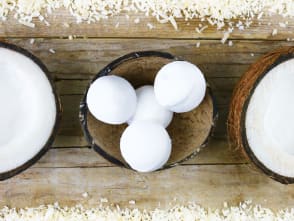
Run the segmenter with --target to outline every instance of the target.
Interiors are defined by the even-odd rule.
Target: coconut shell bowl
[[[187,113],[175,114],[171,123],[167,128],[172,141],[172,152],[168,161],[161,169],[170,168],[193,157],[206,145],[214,127],[217,114],[211,90],[207,86],[207,91],[204,99],[200,105],[195,109]],[[145,51],[143,52],[137,52],[128,54],[113,61],[99,72],[94,78],[92,82],[98,78],[107,75],[115,75],[123,77],[131,83],[134,89],[144,85],[153,85],[156,74],[162,66],[168,63],[179,59],[172,55],[167,53],[152,51]],[[89,86],[85,92],[84,97],[80,105],[80,121],[86,138],[93,149],[109,161],[115,164],[123,167],[130,168],[128,164],[124,160],[120,152],[120,138],[123,132],[126,128],[128,124],[116,125],[110,125],[102,122],[93,117],[87,106],[86,97]]]

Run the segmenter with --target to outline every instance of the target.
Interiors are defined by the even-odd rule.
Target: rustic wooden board
[[[141,208],[156,208],[159,204],[163,207],[166,206],[176,198],[178,203],[187,203],[192,200],[206,207],[209,206],[213,208],[222,206],[224,201],[234,205],[244,200],[252,200],[256,203],[260,203],[265,206],[277,209],[289,206],[293,206],[294,200],[294,186],[285,186],[253,171],[246,165],[191,165],[187,166],[181,166],[163,171],[149,174],[141,174],[116,167],[104,167],[104,166],[85,168],[32,168],[14,178],[4,182],[0,183],[0,205],[21,206],[34,206],[45,203],[51,203],[57,201],[64,205],[73,205],[77,203],[82,203],[85,205],[94,206],[99,204],[99,198],[107,198],[110,202],[118,204],[122,206],[131,206],[127,203],[131,200],[136,200],[136,207]],[[89,195],[88,199],[84,199],[82,195],[86,191]]]
[[[73,167],[89,167],[108,166],[113,165],[108,162],[97,153],[88,146],[78,148],[73,146],[67,147],[63,146],[61,149],[60,147],[51,149],[35,166],[36,167]],[[188,165],[195,164],[199,165],[216,164],[242,164],[247,162],[238,151],[232,149],[228,144],[226,139],[222,138],[213,138],[209,143],[196,157],[190,160],[183,163],[183,164]]]
[[[294,186],[285,186],[275,182],[256,171],[239,153],[231,149],[226,138],[226,119],[231,93],[238,79],[255,60],[269,51],[282,46],[292,46],[293,42],[284,41],[288,38],[293,38],[294,21],[289,20],[289,26],[285,29],[277,27],[282,18],[264,18],[261,23],[255,22],[247,32],[236,31],[231,35],[233,47],[219,43],[223,33],[210,26],[203,34],[199,34],[194,30],[199,21],[191,21],[188,26],[185,21],[179,21],[179,31],[174,30],[170,24],[159,24],[152,18],[145,18],[139,14],[130,16],[129,21],[122,15],[100,23],[76,25],[74,20],[65,12],[61,10],[49,19],[52,25],[48,27],[37,22],[37,28],[31,29],[18,24],[12,18],[6,23],[0,24],[0,36],[4,40],[26,48],[40,58],[49,69],[60,95],[64,111],[60,129],[52,149],[33,167],[16,177],[0,183],[0,207],[6,205],[17,207],[31,206],[58,201],[63,205],[82,203],[90,206],[97,205],[100,197],[106,197],[112,202],[128,207],[128,200],[136,200],[139,208],[153,208],[159,205],[165,206],[176,197],[181,204],[193,200],[205,206],[220,207],[224,201],[235,204],[248,199],[275,209],[294,205]],[[105,160],[91,149],[83,137],[78,118],[78,107],[85,88],[95,74],[111,61],[127,53],[142,50],[158,50],[168,52],[197,64],[204,72],[216,98],[219,111],[219,118],[215,132],[208,146],[193,159],[175,168],[150,174],[140,174],[117,167]],[[92,37],[88,39],[81,38],[72,40],[64,39],[69,35],[74,35]],[[149,21],[157,26],[152,32],[146,25]],[[279,28],[279,35],[271,36],[272,28]],[[70,28],[64,28],[62,24],[65,20],[70,24]],[[88,200],[81,197],[84,192],[90,193]],[[142,19],[138,25],[133,22],[138,16]],[[114,26],[119,20],[120,24],[118,30]],[[54,49],[57,53],[51,54],[48,49]],[[35,38],[34,44],[30,44],[31,38]],[[200,41],[200,48],[195,46]],[[273,25],[267,26],[270,21]]]
[[[34,44],[30,44],[30,39],[16,39],[6,38],[7,41],[20,45],[31,51],[44,62],[54,77],[58,79],[89,79],[111,61],[125,54],[136,51],[149,50],[158,50],[171,53],[188,60],[198,65],[204,72],[206,76],[210,78],[215,77],[240,77],[251,63],[267,52],[283,46],[292,46],[294,42],[281,41],[233,40],[234,46],[222,45],[218,40],[195,40],[147,39],[76,39],[71,41],[66,39],[36,39]],[[49,53],[51,48],[55,50],[55,54]],[[195,47],[197,42],[201,43],[199,48]]]
[[[64,37],[66,38],[70,35],[76,35],[81,37],[116,38],[151,38],[190,39],[221,39],[223,36],[224,30],[216,30],[216,27],[209,26],[202,34],[197,33],[195,29],[201,22],[203,26],[208,24],[206,24],[197,19],[191,21],[177,20],[178,30],[175,30],[171,24],[159,24],[153,17],[145,17],[145,15],[141,13],[134,13],[129,15],[129,19],[123,14],[93,24],[82,23],[77,25],[75,20],[68,11],[62,9],[58,10],[52,15],[47,18],[51,25],[47,27],[44,23],[40,23],[37,18],[35,21],[37,28],[30,28],[17,23],[12,14],[7,23],[0,24],[0,37],[47,37],[59,38]],[[235,32],[231,34],[231,39],[275,39],[284,40],[289,37],[293,38],[294,19],[288,18],[287,17],[288,25],[285,29],[279,26],[279,22],[285,22],[285,19],[280,16],[275,16],[271,17],[264,17],[258,21],[254,21],[249,29],[245,31],[238,30],[238,28],[235,28]],[[279,30],[277,35],[272,36],[273,29],[277,28]],[[147,27],[147,23],[150,23],[156,27],[151,30]],[[64,27],[64,22],[67,22],[71,26],[68,28]],[[139,18],[141,23],[135,24],[134,20]],[[115,27],[119,21],[119,28]]]
[[[219,108],[220,115],[215,134],[217,136],[224,136],[226,128],[225,122],[226,122],[227,109],[231,93],[235,84],[251,63],[267,52],[276,48],[284,46],[291,46],[294,42],[280,41],[240,40],[235,40],[232,48],[227,45],[223,45],[217,40],[200,40],[201,45],[198,49],[196,46],[196,40],[143,39],[77,39],[72,41],[65,39],[36,39],[34,44],[30,44],[30,39],[16,38],[6,38],[7,41],[24,47],[29,50],[42,59],[56,80],[56,85],[59,90],[64,108],[64,114],[59,135],[78,136],[82,137],[80,126],[78,119],[78,106],[85,88],[95,74],[111,61],[123,55],[134,51],[147,50],[159,50],[169,52],[188,60],[198,65],[204,72],[214,92]],[[57,52],[53,54],[48,51],[51,47]]]

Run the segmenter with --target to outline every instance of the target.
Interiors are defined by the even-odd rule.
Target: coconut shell
[[[5,48],[18,52],[31,59],[35,64],[39,66],[46,76],[50,84],[55,98],[56,110],[56,114],[55,123],[53,128],[51,134],[46,143],[42,148],[32,159],[28,159],[28,161],[24,164],[12,170],[4,172],[5,173],[0,173],[0,181],[3,180],[10,178],[22,172],[34,164],[50,149],[53,142],[57,134],[59,124],[61,119],[62,111],[61,103],[58,95],[57,94],[55,86],[47,68],[46,67],[42,62],[42,61],[28,51],[18,46],[8,43],[4,42],[0,42],[0,48]]]
[[[181,114],[175,114],[171,124],[167,128],[169,134],[172,140],[172,151],[170,159],[164,168],[169,168],[189,159],[198,153],[201,147],[205,146],[212,132],[217,115],[211,91],[208,87],[205,98],[199,107],[190,112]],[[153,85],[156,74],[162,66],[177,59],[173,56],[167,53],[148,51],[146,52],[138,52],[129,54],[118,59],[113,62],[100,71],[93,81],[102,76],[109,75],[117,75],[126,79],[136,88],[145,85]],[[119,145],[121,136],[128,124],[118,125],[112,125],[106,124],[96,119],[88,110],[86,102],[86,97],[89,86],[86,91],[80,107],[80,119],[84,133],[88,141],[94,150],[110,161],[118,165],[125,167],[130,168],[121,155]]]
[[[287,47],[271,52],[267,54],[261,58],[256,62],[250,66],[248,70],[241,78],[237,84],[233,92],[233,95],[231,100],[227,126],[230,143],[233,147],[237,149],[249,160],[253,162],[254,166],[260,170],[273,179],[284,184],[294,183],[294,178],[282,176],[274,172],[269,169],[261,162],[257,159],[250,147],[247,140],[246,133],[245,122],[245,118],[250,99],[254,92],[254,90],[265,75],[272,69],[279,64],[292,58],[294,58],[294,47]]]

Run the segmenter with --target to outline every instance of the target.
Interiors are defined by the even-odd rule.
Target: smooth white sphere
[[[136,121],[149,121],[163,125],[165,128],[169,125],[171,121],[174,113],[168,110],[158,103],[155,97],[154,90],[153,86],[149,85],[146,85],[136,89],[137,99],[137,105],[136,110],[134,116],[128,121],[128,125]]]
[[[137,102],[136,93],[134,89],[130,83],[126,80],[121,77],[110,75],[108,76],[104,76],[99,78],[92,83],[88,91],[87,96],[87,105],[90,111],[94,117],[103,122],[110,124],[121,124],[127,122],[133,115],[135,111]]]
[[[138,121],[127,127],[122,136],[120,140],[120,147],[121,153],[123,157],[130,166],[135,170],[142,172],[149,172],[154,171],[161,168],[168,160],[170,156],[171,152],[171,140],[167,132],[163,126],[159,124],[150,122]]]
[[[155,96],[157,100],[161,105],[170,110],[177,113],[187,112],[192,110],[198,106],[202,101],[205,96],[206,88],[206,82],[204,77],[202,73],[198,67],[188,62],[184,61],[174,61],[162,67],[156,76],[154,86]]]
[[[196,85],[188,97],[182,102],[169,108],[172,111],[178,113],[182,113],[190,111],[194,109],[200,105],[205,96],[206,92],[206,85],[202,84],[198,84],[203,88],[197,88],[197,86]]]

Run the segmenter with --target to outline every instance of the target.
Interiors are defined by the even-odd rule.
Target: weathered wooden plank
[[[76,95],[64,95],[60,96],[63,108],[63,112],[60,126],[59,135],[74,136],[82,136],[82,132],[80,123],[79,118],[79,105],[82,99],[83,95],[78,94]],[[215,129],[215,136],[224,136],[226,132],[226,122],[228,110],[228,105],[230,101],[232,87],[228,89],[224,89],[224,91],[218,91],[217,89],[213,92],[216,100],[217,107],[219,114],[219,118],[217,122],[217,125]]]
[[[89,145],[83,135],[76,136],[72,135],[60,135],[59,133],[55,139],[53,144],[52,147],[57,148],[66,148],[71,147],[69,148],[76,147],[88,147]]]
[[[122,206],[129,206],[129,200],[136,200],[136,208],[153,208],[158,206],[158,202],[163,208],[176,198],[179,203],[186,203],[190,201],[194,201],[206,207],[221,207],[225,201],[231,204],[237,204],[241,201],[246,200],[253,200],[254,203],[260,203],[265,206],[276,209],[293,205],[294,201],[294,186],[290,185],[286,186],[278,183],[251,169],[246,165],[192,165],[188,166],[181,166],[163,171],[147,174],[140,174],[129,170],[116,167],[80,168],[32,168],[21,174],[11,179],[0,183],[0,207],[5,205],[16,207],[36,206],[40,204],[52,203],[58,201],[63,205],[70,205],[81,203],[84,205],[94,206],[98,204],[100,196],[108,198],[110,202],[119,204]],[[81,195],[87,191],[90,196],[86,199]]]
[[[66,136],[82,136],[82,132],[81,127],[79,120],[79,105],[83,95],[63,95],[65,96],[61,96],[61,101],[63,108],[63,115],[61,121],[59,132],[59,135]],[[215,135],[218,136],[224,136],[226,132],[226,122],[228,111],[228,105],[218,105],[219,118],[217,122],[217,125],[215,129]],[[229,94],[226,99],[227,103],[229,100]],[[218,96],[216,96],[216,99],[218,99]]]
[[[37,168],[85,168],[98,167],[115,166],[115,165],[106,160],[93,150],[89,148],[57,148],[55,149],[51,149],[32,167]]]
[[[156,39],[144,38],[140,39],[132,38],[125,38],[121,39],[113,38],[99,38],[77,39],[72,40],[55,38],[50,39],[42,38],[33,38],[35,42],[31,43],[32,38],[14,38],[8,37],[3,39],[9,42],[17,44],[37,53],[44,56],[50,56],[47,58],[55,58],[59,54],[69,52],[75,52],[71,56],[74,58],[80,58],[86,56],[90,57],[92,61],[105,61],[109,60],[109,57],[120,56],[124,54],[124,52],[130,52],[131,49],[136,50],[166,50],[168,49],[172,52],[180,51],[179,56],[186,54],[191,54],[191,50],[195,56],[196,55],[207,54],[213,52],[217,54],[219,52],[226,53],[241,52],[245,55],[250,55],[251,52],[264,53],[272,46],[283,46],[290,45],[294,42],[283,40],[278,41],[274,40],[270,40],[266,41],[257,39],[249,40],[236,39],[231,42],[235,43],[231,46],[225,44],[221,44],[218,40],[210,39],[212,40],[198,39]],[[49,50],[50,48],[54,48],[57,54],[52,54]],[[84,53],[81,57],[76,53]],[[92,52],[97,56],[91,57]],[[196,46],[199,41],[200,43],[199,47]]]
[[[218,30],[214,27],[209,26],[201,35],[194,30],[200,23],[205,24],[197,19],[188,22],[181,19],[177,21],[179,29],[175,30],[171,24],[159,24],[153,17],[147,17],[141,13],[129,13],[129,19],[126,18],[125,14],[122,14],[97,23],[88,24],[84,23],[77,25],[75,19],[70,16],[69,12],[63,9],[59,9],[47,18],[51,25],[49,26],[42,24],[36,19],[36,28],[29,28],[18,23],[11,15],[7,22],[2,22],[0,26],[0,37],[67,37],[70,35],[93,37],[109,37],[124,38],[133,37],[140,38],[144,37],[153,38],[213,38],[213,39],[217,38],[221,39],[223,35],[224,30]],[[285,39],[288,37],[293,37],[292,33],[294,20],[289,18],[283,18],[280,16],[274,16],[270,17],[265,17],[258,21],[253,22],[250,28],[245,31],[235,29],[230,38],[247,39]],[[286,28],[279,28],[279,22],[284,22],[287,20],[289,24]],[[275,27],[279,29],[278,35],[272,36],[272,32]],[[147,27],[147,23],[151,23],[156,27],[151,30]],[[64,22],[67,22],[71,26],[68,28],[64,27]],[[134,20],[140,17],[140,23],[135,24]],[[119,21],[119,28],[115,27]]]
[[[79,106],[80,102],[82,99],[82,95],[76,95],[72,96],[61,96],[61,104],[63,108],[62,118],[60,124],[59,135],[80,136],[82,135],[81,124],[80,126],[79,115]]]
[[[59,92],[60,95],[80,95],[84,94],[87,87],[91,80],[56,80],[55,83]],[[213,90],[216,94],[224,92],[231,92],[234,87],[238,81],[240,79],[235,77],[229,78],[223,78],[219,77],[221,78],[207,78],[209,84]]]
[[[279,41],[235,41],[232,47],[218,43],[220,42],[213,40],[207,41],[201,41],[201,46],[197,49],[195,40],[186,40],[134,39],[79,39],[72,41],[61,39],[37,39],[33,45],[29,43],[29,39],[8,39],[8,41],[24,47],[31,51],[43,61],[56,79],[89,79],[106,65],[115,59],[123,55],[134,51],[151,50],[157,50],[169,52],[175,55],[192,62],[198,65],[208,78],[240,77],[245,71],[251,63],[255,62],[257,58],[271,50],[284,46],[291,46],[293,42]],[[51,47],[57,52],[53,54],[48,51]]]
[[[87,87],[91,80],[58,80],[54,82],[60,95],[80,95],[84,94]]]
[[[33,167],[40,168],[53,168],[64,167],[68,168],[79,167],[89,167],[110,166],[114,166],[93,150],[89,148],[70,148],[58,148],[52,149]],[[184,164],[234,164],[232,163],[238,164],[247,162],[242,156],[240,152],[231,149],[226,139],[224,138],[212,138],[208,144],[197,156],[190,160],[183,163]],[[73,145],[78,145],[78,142]]]
[[[249,64],[220,64],[208,63],[206,64],[200,64],[198,65],[204,73],[205,74],[207,78],[212,79],[216,78],[216,82],[218,78],[239,78],[248,68]],[[86,80],[90,81],[93,77],[94,75],[98,73],[98,68],[95,72],[91,73],[87,72],[75,73],[77,72],[67,73],[63,73],[62,71],[56,72],[52,72],[50,73],[52,77],[58,80]],[[103,68],[102,66],[99,70]]]
[[[224,54],[239,53],[243,54],[243,59],[255,52],[258,54],[265,53],[272,47],[292,45],[291,41],[278,41],[270,40],[266,41],[258,40],[234,40],[232,46],[228,46],[227,44],[221,44],[218,40],[177,39],[151,39],[147,38],[139,39],[128,38],[124,39],[108,38],[104,38],[76,39],[72,40],[64,39],[53,39],[35,38],[33,45],[31,42],[31,38],[5,38],[6,41],[22,46],[45,58],[47,57],[48,60],[59,61],[58,55],[66,61],[72,61],[73,59],[85,61],[89,60],[94,62],[101,61],[108,61],[127,53],[134,51],[147,50],[159,50],[170,51],[170,53],[176,52],[178,56],[190,55],[201,56],[199,55],[212,54],[209,56],[216,56],[220,53]],[[54,55],[49,51],[50,47],[54,49],[56,53]],[[199,41],[200,43],[199,47],[196,46]],[[222,63],[219,60],[215,62]],[[64,56],[64,54],[68,54],[68,56]]]
[[[237,83],[238,79],[239,78],[208,78],[207,80],[213,91],[214,97],[215,95],[217,105],[228,105],[230,100],[231,94],[236,83]],[[56,85],[58,90],[59,94],[63,96],[68,95],[68,96],[73,95],[83,95],[90,81],[91,80],[60,80],[55,82]],[[76,105],[75,107],[71,107],[75,109],[76,109]]]

